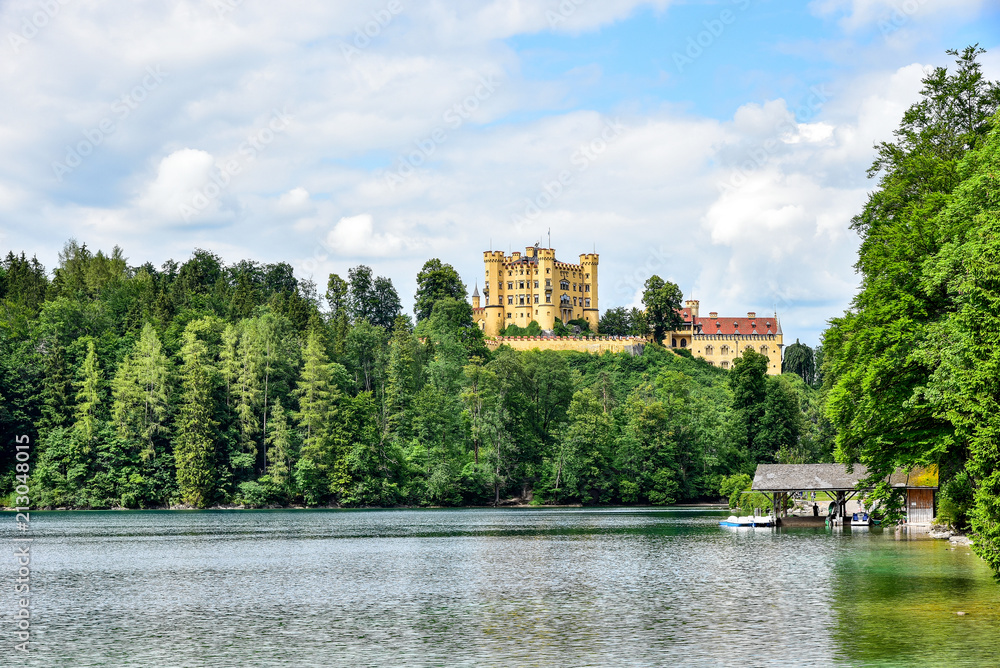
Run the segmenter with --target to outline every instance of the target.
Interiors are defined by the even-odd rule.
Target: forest
[[[886,484],[886,476],[896,468],[935,463],[940,469],[940,489],[936,510],[938,521],[971,531],[975,550],[1000,574],[1000,262],[1000,84],[985,79],[978,57],[985,51],[975,46],[947,52],[955,58],[956,68],[936,67],[925,76],[920,100],[907,110],[893,140],[879,143],[868,176],[879,181],[852,225],[861,239],[856,266],[861,286],[848,312],[832,320],[823,337],[822,371],[827,415],[835,427],[837,461],[865,464],[877,499],[885,509],[899,509],[903,498]]]
[[[833,435],[821,412],[820,393],[800,375],[766,376],[766,357],[749,354],[730,372],[651,342],[642,356],[488,349],[466,301],[466,287],[452,266],[432,258],[420,270],[413,319],[404,313],[392,281],[361,265],[330,276],[322,297],[313,283],[296,278],[289,264],[225,263],[209,250],[197,250],[185,263],[131,266],[119,247],[105,254],[70,239],[51,274],[35,260],[9,252],[0,267],[0,427],[4,443],[0,495],[10,501],[16,484],[12,444],[17,434],[30,434],[34,443],[31,483],[34,503],[47,508],[124,508],[305,505],[342,506],[488,505],[506,503],[664,504],[717,497],[725,476],[752,472],[758,462],[813,460],[832,457]],[[651,276],[648,299],[680,298],[675,286]]]

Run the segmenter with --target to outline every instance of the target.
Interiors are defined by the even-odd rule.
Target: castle
[[[599,318],[598,297],[598,257],[596,253],[579,255],[579,265],[556,260],[554,248],[527,247],[524,254],[514,252],[506,257],[502,251],[484,251],[485,277],[482,297],[477,287],[472,296],[474,318],[480,325],[487,337],[495,337],[511,323],[525,328],[532,320],[537,321],[543,330],[552,330],[557,317],[564,323],[581,318],[589,323],[591,331],[597,332]]]
[[[510,323],[525,328],[533,319],[545,330],[552,330],[557,317],[564,323],[581,318],[589,323],[591,332],[598,332],[598,254],[580,254],[578,265],[556,260],[554,249],[527,246],[524,254],[513,252],[509,256],[500,251],[484,251],[485,278],[482,296],[477,288],[472,294],[473,318],[488,338],[495,339]],[[768,357],[768,374],[781,374],[783,336],[778,316],[758,318],[756,312],[748,312],[745,317],[719,317],[718,312],[710,312],[707,318],[700,317],[699,300],[687,300],[681,312],[683,323],[679,330],[667,333],[663,343],[667,347],[690,350],[695,357],[702,357],[710,364],[728,369],[748,347]],[[609,348],[607,344],[602,347],[586,340],[533,338],[527,339],[506,339],[503,343],[519,349],[546,348],[595,352]]]

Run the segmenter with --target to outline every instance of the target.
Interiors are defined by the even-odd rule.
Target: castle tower
[[[472,295],[472,305],[474,310],[477,310],[481,308],[480,303],[480,295],[478,289],[478,280],[476,286]]]
[[[599,255],[595,253],[579,255],[584,279],[584,300],[583,317],[588,321],[592,332],[597,332],[600,313],[598,299],[598,271]]]

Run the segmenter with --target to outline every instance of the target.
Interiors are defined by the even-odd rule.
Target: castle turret
[[[599,255],[595,253],[579,255],[584,280],[583,311],[583,317],[588,321],[593,332],[597,332],[599,319],[598,286],[598,271]]]
[[[473,309],[480,309],[480,295],[478,289],[478,280],[477,282],[474,291],[472,294],[472,303]]]

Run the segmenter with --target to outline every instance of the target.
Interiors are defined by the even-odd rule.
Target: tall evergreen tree
[[[88,339],[86,343],[86,356],[80,370],[80,376],[76,386],[76,415],[75,428],[88,450],[91,446],[98,428],[99,414],[102,410],[103,402],[103,377],[98,360],[95,345],[93,339]]]
[[[178,485],[182,502],[197,507],[205,507],[212,499],[215,488],[215,442],[217,423],[215,419],[213,393],[217,371],[214,366],[211,351],[200,335],[212,326],[207,319],[194,320],[184,329],[180,354],[182,362],[180,370],[181,391],[179,411],[175,429],[174,451]]]
[[[122,437],[140,442],[143,446],[142,455],[145,460],[155,457],[154,438],[166,430],[166,422],[169,411],[169,398],[171,393],[170,374],[170,363],[163,351],[159,338],[151,324],[146,323],[132,352],[119,367],[112,382],[112,417],[118,432]]]

